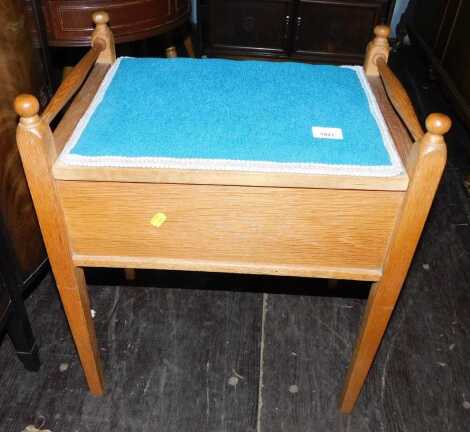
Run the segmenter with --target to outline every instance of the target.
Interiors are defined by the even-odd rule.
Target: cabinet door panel
[[[210,6],[211,21],[210,40],[212,48],[227,48],[251,50],[256,49],[262,49],[277,52],[283,52],[286,48],[288,37],[291,3],[279,1],[254,1],[232,0],[230,1],[215,1]]]
[[[413,5],[416,11],[420,11],[414,16],[414,24],[417,30],[423,37],[428,45],[433,48],[435,47],[439,34],[439,29],[442,24],[442,20],[445,14],[449,4],[449,0],[435,0],[431,1],[427,0],[416,0]]]
[[[443,62],[444,69],[446,70],[464,98],[464,109],[468,117],[470,114],[470,54],[468,44],[468,28],[470,24],[470,2],[462,2],[457,18],[456,18],[452,33],[449,38],[447,49]]]
[[[342,1],[301,1],[298,8],[298,12],[294,25],[294,52],[299,53],[312,53],[327,58],[340,55],[351,58],[351,60],[358,61],[363,57],[367,44],[371,39],[374,25],[379,23],[385,4],[374,2],[369,2],[354,3]]]

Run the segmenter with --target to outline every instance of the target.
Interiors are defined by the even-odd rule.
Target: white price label
[[[312,129],[312,133],[314,138],[324,139],[343,140],[343,133],[341,128],[335,128],[319,127],[313,126]]]

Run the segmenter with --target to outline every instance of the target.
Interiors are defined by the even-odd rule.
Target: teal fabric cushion
[[[193,59],[121,58],[112,68],[90,108],[69,142],[64,157],[66,163],[90,165],[180,167],[206,169],[241,169],[271,171],[313,172],[327,166],[341,168],[349,173],[372,173],[376,171],[392,176],[402,171],[387,129],[360,67],[354,68],[284,62],[238,61],[207,59]],[[333,127],[342,139],[331,139],[315,136],[312,127],[326,128],[328,134]]]

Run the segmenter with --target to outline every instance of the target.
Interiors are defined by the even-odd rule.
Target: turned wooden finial
[[[166,49],[166,57],[169,58],[176,58],[177,56],[177,52],[175,47],[173,46],[171,46]]]
[[[443,159],[445,165],[445,161],[447,152],[444,136],[449,130],[452,123],[450,118],[446,115],[439,113],[433,113],[428,116],[425,123],[427,132],[424,135],[419,142],[418,151],[420,155],[428,155],[433,154],[435,157]],[[419,165],[419,160],[415,161],[412,160],[412,163],[418,163]],[[417,159],[422,158],[419,155]]]
[[[20,117],[25,118],[29,118],[37,116],[38,112],[39,112],[40,106],[39,102],[35,96],[27,94],[21,94],[16,97],[14,101],[14,108],[16,112]]]
[[[452,123],[451,119],[447,115],[439,113],[433,113],[428,116],[425,121],[427,132],[434,135],[438,135],[442,136],[446,134],[450,130]]]
[[[375,38],[368,44],[364,64],[364,68],[366,75],[371,76],[378,76],[379,72],[377,66],[377,59],[382,58],[387,62],[390,50],[390,46],[388,42],[388,38],[391,32],[390,27],[383,25],[377,25],[374,29]]]
[[[92,19],[96,26],[100,25],[107,24],[109,21],[109,15],[107,12],[103,11],[97,11],[92,14]]]
[[[43,121],[39,114],[40,105],[38,100],[35,96],[28,94],[19,94],[14,101],[14,109],[20,118],[17,130],[17,143],[24,164],[24,152],[30,151],[24,149],[38,144],[41,149],[36,151],[42,152],[42,155],[48,162],[51,167],[57,156],[56,149],[52,132],[48,124]],[[31,157],[30,153],[27,157]]]
[[[384,44],[384,45],[388,46],[388,38],[390,34],[391,31],[389,26],[383,25],[377,25],[374,29],[375,38],[374,41],[376,45]]]
[[[92,34],[92,46],[103,44],[103,48],[97,60],[97,63],[101,63],[112,64],[116,60],[114,37],[108,25],[110,18],[108,13],[104,11],[97,11],[92,14],[92,19],[96,27]]]

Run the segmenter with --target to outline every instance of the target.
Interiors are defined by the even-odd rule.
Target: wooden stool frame
[[[451,126],[450,120],[443,114],[431,114],[426,121],[426,133],[422,130],[406,92],[386,64],[389,51],[387,26],[377,26],[374,39],[367,47],[365,70],[406,170],[403,176],[385,178],[316,175],[157,169],[73,167],[61,164],[57,158],[79,119],[89,104],[108,68],[115,60],[113,36],[107,25],[107,13],[95,13],[93,19],[96,25],[90,50],[66,78],[41,116],[37,99],[30,95],[19,95],[15,101],[15,108],[20,117],[17,133],[17,142],[57,285],[90,390],[95,396],[104,393],[102,370],[82,267],[88,266],[133,268],[194,270],[318,277],[340,279],[370,280],[373,284],[339,407],[346,414],[352,410],[380,344],[406,276],[446,162],[446,147],[443,136]],[[159,229],[150,226],[148,216],[163,209],[168,215],[168,221]],[[49,125],[52,120],[81,87],[77,96],[53,133]],[[171,49],[167,56],[176,56]]]

